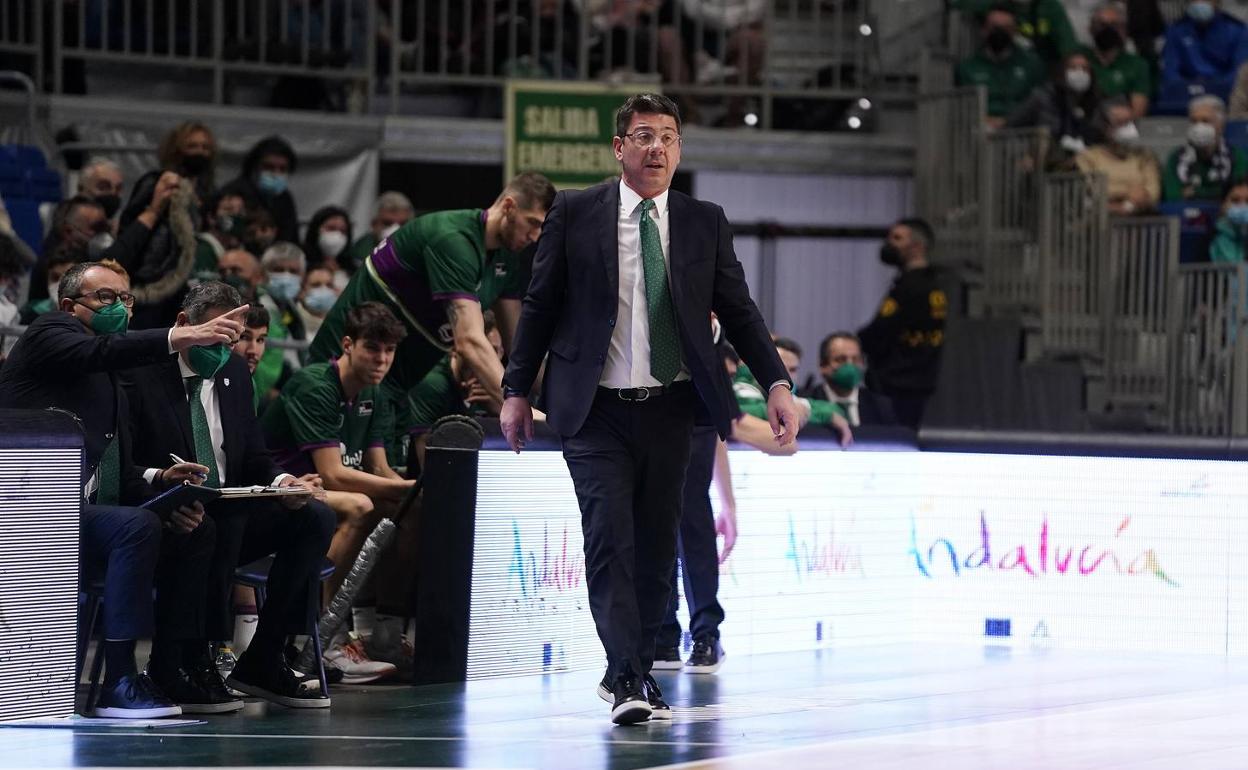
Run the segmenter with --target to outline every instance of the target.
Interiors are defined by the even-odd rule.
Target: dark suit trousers
[[[205,639],[205,602],[216,542],[216,526],[211,517],[205,516],[199,526],[190,533],[177,533],[167,528],[162,538],[156,581],[154,652],[164,642],[200,641]]]
[[[712,480],[718,437],[713,427],[698,426],[694,430],[683,499],[684,505],[679,526],[678,553],[684,580],[685,594],[690,616],[690,633],[695,638],[706,636],[718,639],[718,629],[724,618],[724,612],[717,599],[719,580],[719,562],[714,516],[708,491]],[[678,594],[675,589],[676,571],[673,563],[671,596],[663,625],[659,631],[656,646],[662,648],[679,647],[681,630],[677,617]]]
[[[234,570],[238,567],[274,553],[275,557],[268,579],[265,604],[261,610],[256,636],[252,643],[261,655],[278,654],[286,634],[305,634],[319,610],[319,571],[336,527],[336,517],[327,505],[315,500],[296,510],[289,510],[276,501],[241,500],[209,505],[209,515],[216,521],[218,547],[210,572],[206,632],[209,640],[231,639],[233,632],[233,622],[230,604]]]
[[[582,515],[587,586],[591,611],[608,660],[608,676],[613,678],[628,667],[637,675],[648,673],[652,664],[656,637],[669,603],[685,472],[688,464],[696,396],[691,385],[641,403],[623,401],[609,391],[599,390],[583,427],[576,435],[562,438],[563,453],[573,481]]]
[[[161,546],[161,522],[156,514],[141,508],[84,504],[82,508],[80,531],[83,572],[89,577],[105,577],[102,628],[105,640],[129,640],[150,637],[153,631],[153,605],[151,598]]]

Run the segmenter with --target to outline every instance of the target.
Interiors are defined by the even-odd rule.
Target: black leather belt
[[[665,386],[653,386],[621,389],[601,387],[597,388],[600,393],[609,394],[624,401],[641,403],[654,398],[686,391],[691,385],[691,381],[685,380]]]

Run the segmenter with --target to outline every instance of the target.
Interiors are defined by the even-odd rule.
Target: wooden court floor
[[[613,728],[593,691],[599,674],[583,672],[432,687],[370,686],[335,688],[332,710],[299,713],[254,702],[239,714],[207,718],[206,724],[180,728],[0,729],[0,767],[272,766],[585,769],[697,768],[708,770],[823,770],[831,768],[1010,768],[1181,768],[1185,770],[1248,769],[1248,661],[1227,658],[916,645],[900,645],[830,652],[731,657],[717,676],[663,675],[660,679],[674,708],[674,721]]]

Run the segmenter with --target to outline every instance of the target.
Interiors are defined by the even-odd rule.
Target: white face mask
[[[47,286],[48,296],[55,306],[58,302],[59,281],[55,282],[48,282]]]
[[[11,287],[5,287],[5,291],[0,291],[0,326],[3,326],[16,324],[19,314],[19,309],[15,302],[10,298]]]
[[[321,231],[318,237],[318,245],[323,255],[330,258],[336,258],[343,250],[347,244],[347,238],[346,234],[340,231],[332,230],[327,231]]]
[[[1140,134],[1138,128],[1133,121],[1120,126],[1113,130],[1112,135],[1114,140],[1119,144],[1130,147],[1139,144]]]
[[[1084,93],[1090,88],[1091,82],[1091,75],[1088,71],[1076,68],[1072,68],[1065,71],[1065,81],[1068,88],[1075,93]]]
[[[339,269],[334,272],[333,281],[332,281],[334,288],[341,292],[348,284],[350,280],[350,276],[346,271]]]
[[[1215,127],[1208,123],[1198,122],[1190,124],[1187,134],[1188,141],[1195,147],[1199,149],[1208,149],[1214,147],[1217,142],[1217,131]]]

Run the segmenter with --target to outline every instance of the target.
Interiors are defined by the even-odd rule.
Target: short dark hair
[[[630,96],[616,112],[616,136],[621,137],[628,133],[632,119],[635,114],[662,114],[671,116],[675,120],[678,134],[682,129],[682,122],[679,109],[673,100],[661,94],[649,93],[644,93]]]
[[[934,248],[936,240],[935,233],[930,224],[924,219],[916,217],[908,217],[897,221],[896,225],[904,226],[910,229],[912,233],[918,236],[929,252]]]
[[[268,328],[270,324],[270,315],[268,309],[261,304],[257,303],[250,306],[246,317],[245,324],[245,328]]]
[[[83,281],[86,273],[92,268],[100,268],[108,270],[128,278],[128,274],[115,262],[108,259],[107,263],[94,261],[77,263],[66,272],[59,283],[57,301],[67,298],[77,297],[81,294]]]
[[[182,303],[181,309],[187,316],[188,321],[194,325],[205,321],[210,310],[217,309],[233,310],[243,304],[240,294],[235,288],[221,281],[205,281],[189,289]]]
[[[553,204],[556,193],[556,189],[547,177],[537,172],[524,172],[512,178],[501,193],[498,199],[511,194],[520,210],[539,209],[547,212]]]
[[[774,344],[778,349],[782,349],[792,353],[800,359],[802,356],[802,349],[798,343],[791,338],[783,337],[775,337]]]
[[[346,312],[344,335],[356,341],[366,339],[385,344],[398,343],[408,334],[406,328],[385,305],[379,302],[371,301],[353,307]]]
[[[835,331],[828,335],[820,342],[819,357],[819,366],[827,366],[830,362],[830,357],[828,351],[830,344],[838,339],[845,339],[853,342],[861,347],[861,342],[857,335],[848,331]]]

